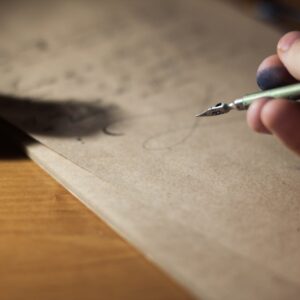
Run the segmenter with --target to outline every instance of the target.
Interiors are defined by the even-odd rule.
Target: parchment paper
[[[229,100],[255,90],[254,78],[257,65],[267,55],[274,51],[279,34],[263,25],[247,18],[227,6],[215,1],[185,0],[144,1],[136,0],[101,1],[53,1],[49,7],[44,3],[1,12],[0,87],[2,93],[0,111],[1,116],[25,131],[48,148],[37,144],[26,144],[30,155],[60,180],[85,203],[109,222],[148,256],[202,299],[300,299],[300,167],[299,160],[271,138],[254,134],[246,126],[244,113],[233,112],[216,118],[196,119],[194,115],[221,99]]]

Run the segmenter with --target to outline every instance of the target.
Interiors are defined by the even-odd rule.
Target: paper
[[[299,299],[300,291],[300,209],[299,160],[286,151],[270,137],[256,135],[247,128],[244,113],[233,112],[216,118],[196,119],[195,114],[222,99],[231,99],[256,90],[254,80],[256,67],[265,56],[273,52],[279,35],[270,29],[243,16],[219,2],[199,0],[146,1],[134,0],[104,1],[53,1],[50,8],[38,3],[33,10],[13,10],[13,15],[1,13],[0,88],[3,94],[1,101],[0,114],[6,119],[29,133],[36,139],[59,154],[37,145],[28,145],[29,153],[62,181],[90,207],[109,222],[146,254],[201,299]]]

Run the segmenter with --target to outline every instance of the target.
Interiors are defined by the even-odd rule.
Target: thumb
[[[286,68],[292,76],[299,80],[300,80],[300,32],[298,31],[294,31],[286,34],[282,37],[278,43],[277,48],[278,55],[280,59],[285,66]]]

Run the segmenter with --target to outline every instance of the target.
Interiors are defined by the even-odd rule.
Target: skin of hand
[[[273,134],[290,149],[300,155],[300,103],[283,99],[278,99],[269,101],[266,99],[261,99],[252,104],[249,108],[247,114],[247,120],[250,127],[257,132],[262,133]],[[262,90],[268,89],[283,85],[291,84],[300,81],[300,32],[295,31],[285,34],[279,41],[277,47],[277,54],[267,57],[260,65],[257,72],[257,81]]]

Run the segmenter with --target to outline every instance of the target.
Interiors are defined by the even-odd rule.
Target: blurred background
[[[277,27],[284,32],[291,30],[300,30],[300,0],[222,0],[233,4],[236,6],[247,14],[256,18],[264,22],[268,22],[272,24]]]

